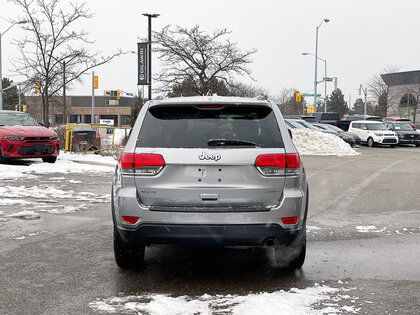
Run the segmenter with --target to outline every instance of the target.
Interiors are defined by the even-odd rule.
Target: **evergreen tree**
[[[335,89],[328,98],[327,101],[327,111],[336,112],[338,113],[340,117],[341,117],[349,112],[349,109],[347,103],[344,99],[344,95],[343,95],[341,90],[339,89]]]
[[[3,92],[3,105],[5,110],[14,110],[16,105],[18,104],[19,98],[18,88],[17,86],[13,86],[13,87]],[[10,86],[13,82],[14,81],[7,79],[9,78],[3,78],[2,81],[2,85],[3,89],[5,89]],[[22,104],[24,103],[23,96],[24,95],[20,95],[22,96],[21,100]]]
[[[144,104],[144,101],[140,94],[137,96],[136,96],[134,101],[131,107],[130,123],[131,127],[133,127],[137,118],[138,115],[141,109]]]
[[[350,112],[350,114],[356,114],[363,115],[364,113],[364,101],[360,98],[358,98],[353,105],[353,107]],[[367,104],[367,114],[369,115],[373,115],[375,110],[374,106],[368,101]]]

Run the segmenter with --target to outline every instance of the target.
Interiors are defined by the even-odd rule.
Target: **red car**
[[[385,117],[383,120],[384,122],[391,121],[407,122],[414,130],[416,130],[416,126],[411,120],[407,118],[395,117]]]
[[[59,139],[57,133],[45,127],[41,126],[38,122],[28,115],[24,113],[14,111],[0,110],[0,160],[26,158],[41,158],[45,162],[54,163],[59,155]]]

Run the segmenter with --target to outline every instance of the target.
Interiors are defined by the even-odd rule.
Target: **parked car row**
[[[336,135],[346,142],[352,147],[361,143],[361,139],[356,134],[344,131],[339,128],[332,125],[331,124],[313,123],[312,124],[302,119],[287,119],[286,117],[285,121],[286,125],[291,129],[303,129],[307,128],[308,129]]]

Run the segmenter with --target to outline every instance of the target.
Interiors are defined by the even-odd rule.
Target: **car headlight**
[[[51,140],[57,140],[58,138],[58,136],[52,136],[48,138]]]
[[[403,137],[404,139],[404,135],[401,134],[397,136],[402,139]]]
[[[383,136],[383,133],[375,132],[374,131],[374,135],[379,136]]]
[[[21,141],[25,140],[25,137],[13,136],[5,136],[4,139],[10,140]]]

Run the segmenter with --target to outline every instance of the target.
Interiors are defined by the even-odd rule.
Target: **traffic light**
[[[361,95],[361,88],[359,86],[358,91],[358,95]]]
[[[39,94],[38,93],[40,89],[41,82],[40,78],[36,78],[35,83],[35,94]]]
[[[19,111],[19,105],[15,105],[15,111]]]
[[[120,90],[117,90],[117,99],[120,99]]]
[[[23,109],[23,112],[27,112],[27,105],[23,105],[22,109],[23,107],[22,111]]]
[[[296,102],[301,102],[301,93],[300,92],[296,92]]]

